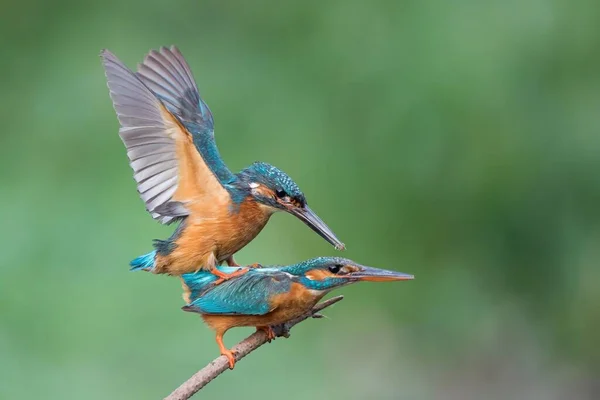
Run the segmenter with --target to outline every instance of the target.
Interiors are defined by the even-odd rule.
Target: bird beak
[[[414,279],[415,276],[399,272],[362,266],[360,271],[349,274],[349,277],[361,281],[377,281],[375,282],[391,281],[410,280]]]
[[[289,209],[289,212],[301,220],[314,231],[330,243],[338,250],[344,250],[345,246],[322,220],[306,205],[303,207],[298,207]]]

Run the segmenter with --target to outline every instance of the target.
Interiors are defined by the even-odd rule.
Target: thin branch
[[[224,372],[229,368],[228,359],[224,356],[220,356],[211,362],[192,376],[163,400],[184,400],[188,399],[210,382]],[[289,332],[292,327],[301,322],[309,318],[322,318],[323,316],[320,311],[342,300],[343,296],[340,295],[329,299],[315,305],[311,311],[299,317],[284,324],[272,327],[278,337],[289,337]],[[236,361],[238,361],[267,342],[267,337],[264,331],[257,331],[236,345],[232,350],[235,355]]]

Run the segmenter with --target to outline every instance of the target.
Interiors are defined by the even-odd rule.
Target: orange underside
[[[210,270],[225,261],[255,238],[265,226],[271,214],[266,211],[254,202],[246,201],[240,205],[239,212],[230,213],[229,204],[221,207],[214,211],[211,218],[196,218],[193,213],[186,221],[186,225],[180,237],[176,239],[174,250],[167,255],[157,255],[155,272],[176,275],[193,272],[203,269]]]
[[[293,283],[290,292],[274,296],[271,302],[272,311],[264,315],[213,315],[203,314],[202,317],[206,324],[216,332],[216,340],[220,350],[221,354],[227,357],[231,369],[235,364],[235,357],[233,353],[227,349],[223,342],[223,336],[230,329],[235,327],[252,326],[265,332],[269,341],[275,338],[275,334],[271,327],[288,321],[302,315],[312,308],[323,296],[314,294],[298,283]]]

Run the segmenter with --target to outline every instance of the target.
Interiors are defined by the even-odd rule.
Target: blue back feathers
[[[212,283],[217,282],[218,277],[208,271],[200,270],[200,271],[192,273],[183,274],[181,277],[183,281],[190,291],[190,298],[195,299],[210,288],[212,287]],[[238,270],[240,267],[218,266],[217,268],[222,272],[230,274]]]
[[[209,282],[203,275],[200,280],[193,275],[204,274],[213,274],[200,272],[195,274],[187,274],[183,276],[184,281],[192,291],[190,304],[183,308],[187,311],[193,311],[205,314],[236,315],[264,315],[272,310],[271,301],[272,297],[290,290],[292,281],[289,275],[278,271],[265,272],[260,269],[253,269],[239,277],[209,288],[202,293],[200,287]]]
[[[205,314],[214,314],[233,315],[237,314],[250,315],[262,315],[271,311],[271,299],[275,296],[289,291],[293,282],[299,283],[310,289],[319,290],[328,290],[346,283],[351,282],[347,279],[331,277],[319,281],[306,278],[305,273],[315,269],[326,269],[335,264],[348,265],[356,264],[349,260],[337,257],[319,257],[288,266],[270,266],[252,269],[245,274],[215,286],[213,284],[218,278],[209,271],[201,271],[182,275],[183,280],[190,290],[190,302],[183,310],[197,312]],[[234,272],[238,267],[219,266],[219,270],[226,273]]]

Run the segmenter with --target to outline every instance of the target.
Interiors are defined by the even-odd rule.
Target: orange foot
[[[215,285],[221,284],[221,283],[225,281],[244,274],[248,272],[250,270],[247,268],[241,268],[234,272],[229,274],[225,273],[221,271],[216,268],[214,268],[211,272],[216,276],[220,278],[216,282],[215,280]]]
[[[257,263],[253,263],[253,264],[246,266],[249,268],[262,268],[263,266],[261,264]]]
[[[276,338],[276,335],[273,329],[269,326],[259,326],[258,328],[257,326],[257,331],[261,330],[265,332],[267,336],[267,340],[269,343]]]
[[[235,356],[233,352],[229,350],[225,349],[227,350],[221,351],[221,355],[223,355],[227,357],[230,369],[233,370],[235,366]]]
[[[235,363],[235,355],[232,351],[227,349],[224,344],[223,341],[223,333],[218,333],[216,337],[216,339],[218,346],[219,346],[221,355],[223,355],[227,357],[230,369],[234,369]]]

